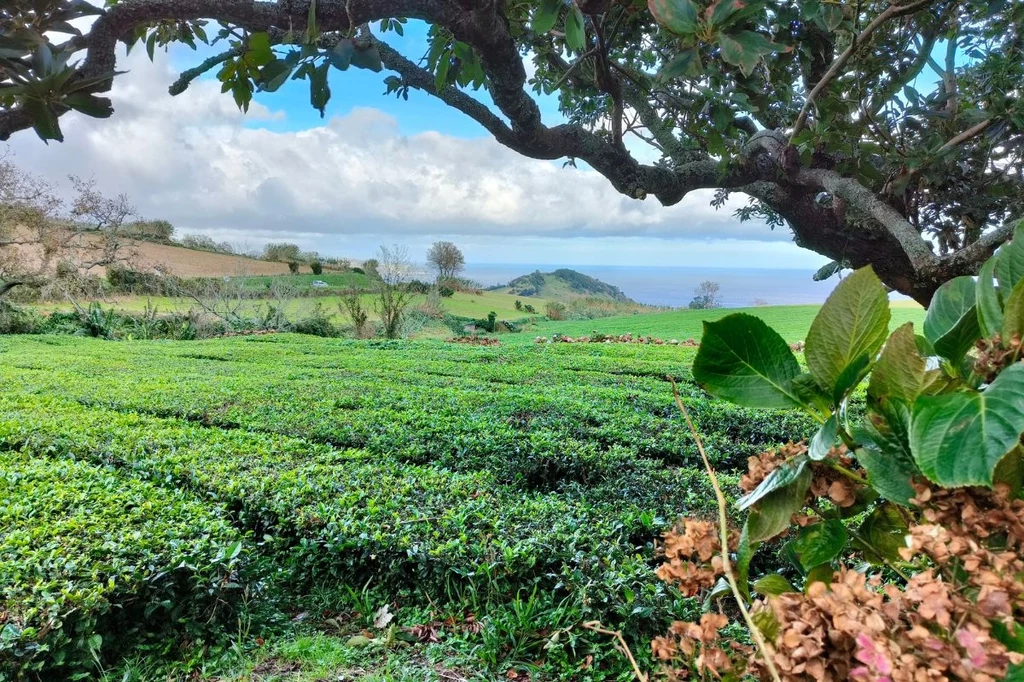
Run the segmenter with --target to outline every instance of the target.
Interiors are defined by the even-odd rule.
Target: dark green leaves
[[[966,353],[980,336],[980,329],[975,305],[976,301],[976,286],[973,278],[964,276],[955,278],[942,285],[937,291],[928,309],[923,328],[925,337],[932,345],[937,353],[955,365],[961,361]]]
[[[872,360],[885,341],[890,315],[889,303],[884,286],[870,268],[861,268],[842,281],[829,297],[816,317],[807,335],[805,355],[810,373],[821,388],[831,393],[848,367],[858,363],[866,371],[868,361]],[[845,383],[851,386],[856,383],[847,377]]]
[[[770,473],[757,488],[737,503],[739,509],[750,509],[745,527],[746,535],[749,543],[756,543],[773,537],[789,527],[791,515],[804,506],[805,496],[811,480],[811,472],[806,457],[797,457],[785,463]]]
[[[950,487],[977,485],[991,486],[995,468],[1004,455],[1017,445],[1024,430],[1024,364],[1018,363],[1003,371],[985,390],[920,397],[915,404],[910,439],[912,452],[921,471],[933,482]]]
[[[109,118],[113,113],[113,108],[109,99],[99,97],[90,94],[79,92],[75,92],[66,96],[63,103],[73,109],[79,112],[95,118]]]
[[[766,408],[798,407],[802,403],[795,395],[791,381],[801,373],[798,364],[787,343],[761,320],[749,314],[736,313],[714,322],[705,322],[701,344],[693,366],[693,376],[706,390],[716,396],[743,406]]]
[[[872,371],[867,394],[875,400],[888,399],[898,399],[910,403],[918,396],[924,383],[926,364],[918,352],[912,323],[906,323],[896,330],[889,338],[881,354]]]
[[[347,70],[351,63],[355,49],[354,42],[350,39],[341,39],[331,52],[329,58],[332,66],[337,69],[343,71]]]
[[[357,45],[351,56],[351,64],[356,67],[379,73],[384,68],[380,57],[379,51],[375,45]]]
[[[531,24],[531,27],[534,32],[540,35],[546,34],[553,28],[557,21],[562,4],[561,0],[542,0],[541,4],[534,13]]]
[[[817,566],[831,562],[845,547],[848,537],[846,529],[843,523],[836,519],[830,519],[802,528],[795,539],[790,542],[790,547],[801,568],[806,572]]]
[[[748,31],[738,31],[731,33],[719,33],[719,43],[722,49],[722,57],[728,62],[739,67],[745,77],[750,75],[762,57],[772,53],[775,49],[771,41],[759,33]]]
[[[979,325],[984,338],[990,339],[1002,331],[1003,319],[1002,305],[1004,293],[998,290],[995,283],[995,267],[998,257],[993,257],[988,259],[979,271],[976,296]]]
[[[579,53],[583,51],[586,45],[586,39],[584,17],[579,8],[574,4],[567,14],[565,20],[565,35],[566,43],[572,51]]]
[[[860,526],[853,544],[864,553],[866,559],[875,564],[900,561],[899,549],[906,547],[908,528],[903,516],[897,508],[891,504],[882,504],[875,508]]]
[[[756,592],[765,596],[777,596],[789,592],[796,592],[795,588],[782,576],[778,574],[769,574],[762,577],[755,582],[753,587]]]
[[[1015,337],[1024,337],[1024,280],[1020,280],[1010,293],[1006,301],[1003,317],[1001,333],[1004,343]]]
[[[651,13],[660,24],[674,33],[681,35],[692,35],[697,29],[698,18],[696,4],[691,0],[648,0],[648,6]]]
[[[1024,279],[1024,218],[1017,221],[1014,233],[1013,239],[1002,247],[998,253],[994,269],[995,276],[1005,296],[1013,289],[1017,283]]]

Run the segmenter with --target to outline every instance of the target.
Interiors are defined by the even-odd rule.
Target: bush
[[[295,322],[290,326],[290,330],[299,333],[322,337],[335,337],[339,335],[338,330],[332,322],[321,302],[317,300],[310,315]]]
[[[313,275],[321,275],[323,272],[323,264],[319,261],[311,261],[310,266]]]
[[[450,298],[454,295],[455,291],[454,289],[450,287],[445,285],[440,285],[437,290],[440,296],[446,298]]]
[[[119,265],[109,265],[106,271],[106,278],[113,292],[137,295],[160,295],[164,294],[168,285],[172,283],[168,281],[162,276],[156,273],[148,273],[131,270]]]
[[[549,320],[557,321],[566,319],[567,308],[565,304],[555,301],[548,301],[545,308],[546,316]]]
[[[290,274],[298,274],[299,270],[299,263],[295,261],[288,261],[288,267]]]
[[[59,674],[62,679],[95,672],[96,661],[107,661],[142,641],[159,644],[165,650],[179,638],[207,637],[214,632],[213,627],[230,624],[238,590],[225,589],[241,558],[241,543],[238,532],[207,505],[185,492],[165,489],[82,462],[14,452],[0,453],[0,529],[0,667],[18,675]]]
[[[763,678],[780,669],[784,680],[806,679],[805,673],[819,679],[886,679],[898,667],[904,679],[1009,679],[1024,674],[1024,642],[1019,638],[1024,602],[1018,576],[1024,571],[1024,504],[1022,488],[1024,417],[1024,347],[1024,221],[1018,223],[1014,237],[982,267],[977,280],[967,275],[947,281],[935,292],[919,337],[910,322],[889,335],[890,307],[886,289],[870,268],[859,269],[838,284],[811,325],[805,344],[806,373],[780,335],[750,314],[735,314],[707,323],[692,375],[713,395],[748,407],[801,409],[821,423],[811,441],[768,451],[748,460],[748,472],[740,481],[745,522],[726,552],[736,557],[734,601],[756,614],[747,624],[761,656],[736,651],[717,634],[730,620],[725,614],[706,615],[699,626],[676,622],[670,635],[653,642],[655,655],[680,669],[682,678],[745,674]],[[719,536],[731,531],[690,518],[665,538],[667,562],[658,574],[690,596],[712,595],[725,566]],[[763,543],[772,543],[793,569],[754,578],[749,563]],[[867,379],[866,411],[850,422],[848,402],[862,380]],[[695,661],[689,654],[698,645],[703,655]]]

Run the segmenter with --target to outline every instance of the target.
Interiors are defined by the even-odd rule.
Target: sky
[[[813,271],[827,259],[793,245],[788,229],[771,230],[761,222],[738,223],[731,212],[747,200],[738,194],[720,211],[710,206],[711,190],[693,192],[675,207],[662,207],[653,197],[640,202],[620,195],[595,171],[525,158],[495,142],[477,123],[425,94],[410,90],[409,101],[383,95],[385,75],[363,70],[331,71],[332,97],[323,120],[310,105],[305,81],[290,82],[275,93],[258,93],[247,114],[240,113],[212,76],[197,81],[183,94],[171,98],[166,89],[181,72],[215,51],[196,52],[179,45],[150,61],[141,47],[119,58],[118,68],[128,72],[116,78],[111,95],[116,111],[111,119],[93,120],[72,111],[60,120],[67,141],[45,145],[29,130],[12,136],[13,163],[67,189],[68,174],[95,179],[100,189],[110,194],[126,193],[144,218],[169,220],[180,234],[203,234],[253,250],[270,241],[289,241],[326,255],[360,259],[372,256],[380,244],[404,244],[415,258],[437,239],[458,243],[471,263],[797,268]],[[389,32],[384,37],[411,58],[418,58],[426,49],[425,27],[410,24],[403,39]],[[540,101],[546,125],[562,122],[553,97]],[[642,162],[654,159],[639,145],[635,151]]]

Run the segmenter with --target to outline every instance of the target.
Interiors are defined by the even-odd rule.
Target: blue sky
[[[129,71],[114,82],[115,116],[100,122],[70,114],[62,120],[68,142],[44,147],[28,134],[11,140],[17,163],[60,184],[68,173],[95,178],[106,193],[127,192],[143,216],[169,219],[180,233],[200,233],[256,250],[269,241],[294,241],[304,248],[358,259],[372,256],[380,244],[400,243],[418,255],[435,239],[449,239],[463,246],[468,259],[482,263],[792,267],[811,272],[827,260],[792,244],[789,232],[754,223],[739,224],[730,213],[746,199],[738,196],[725,211],[710,208],[711,191],[692,192],[679,205],[664,209],[653,198],[642,202],[623,197],[592,170],[524,158],[497,144],[477,123],[423,93],[412,90],[408,101],[384,94],[383,74],[353,68],[331,74],[332,97],[323,120],[310,105],[305,81],[289,82],[276,93],[259,93],[247,117],[240,114],[211,75],[197,81],[183,94],[172,99],[165,90],[180,72],[215,52],[220,45],[195,52],[179,45],[150,64],[141,46],[118,64]],[[410,21],[402,38],[391,32],[381,36],[415,61],[426,51],[426,26]],[[554,97],[540,100],[545,124],[561,123]],[[637,143],[641,160],[652,160]],[[489,103],[483,91],[474,95]]]

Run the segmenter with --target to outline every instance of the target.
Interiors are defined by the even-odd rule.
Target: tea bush
[[[88,676],[96,662],[139,642],[157,642],[165,650],[180,639],[214,638],[218,627],[231,623],[232,581],[241,559],[241,538],[216,507],[191,495],[120,475],[104,467],[75,460],[71,452],[52,458],[45,454],[11,450],[0,454],[0,669],[20,674],[61,672],[62,679]]]

